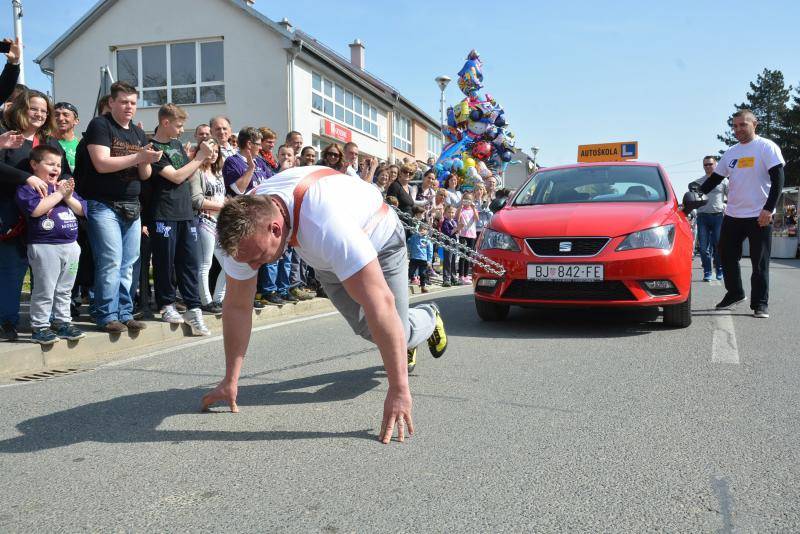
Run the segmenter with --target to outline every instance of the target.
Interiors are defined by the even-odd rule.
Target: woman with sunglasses
[[[344,155],[342,150],[336,143],[331,143],[323,150],[322,155],[321,165],[327,166],[340,172],[344,172]]]
[[[400,173],[396,181],[392,182],[388,187],[386,192],[387,196],[395,196],[398,200],[398,207],[401,211],[411,215],[415,203],[416,189],[409,184],[416,172],[416,166],[409,164],[404,164],[400,169]]]

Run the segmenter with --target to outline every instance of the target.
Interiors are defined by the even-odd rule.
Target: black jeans
[[[769,268],[771,249],[772,224],[762,227],[758,225],[757,218],[736,218],[725,215],[723,219],[720,235],[719,246],[726,290],[729,295],[739,297],[746,296],[742,284],[740,267],[739,263],[742,255],[742,245],[745,238],[749,239],[750,255],[752,265],[751,286],[751,308],[755,309],[759,306],[768,306]]]
[[[420,286],[425,288],[429,283],[428,264],[426,260],[420,259],[413,259],[409,259],[409,279],[413,279],[414,276],[419,276],[420,280]]]
[[[173,272],[182,297],[188,309],[200,308],[199,283],[199,245],[196,225],[194,221],[154,221],[151,227],[150,234],[156,303],[159,308],[169,304],[174,304],[176,300],[176,292],[173,280]]]
[[[459,257],[458,264],[458,272],[459,276],[466,276],[470,275],[471,271],[471,265],[464,256]],[[475,249],[476,238],[459,237],[459,243],[465,246],[470,249]]]

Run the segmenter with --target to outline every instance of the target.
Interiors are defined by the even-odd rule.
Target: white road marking
[[[733,319],[729,312],[723,312],[713,318],[715,319],[712,346],[712,362],[717,363],[740,364],[738,346]]]

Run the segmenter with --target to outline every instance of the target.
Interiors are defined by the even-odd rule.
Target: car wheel
[[[510,306],[506,304],[498,304],[482,300],[476,298],[475,300],[476,310],[479,317],[485,321],[491,322],[504,320],[509,315]]]
[[[688,297],[684,303],[666,306],[663,307],[663,322],[668,326],[679,328],[685,328],[691,325],[692,320],[691,309],[691,290]]]

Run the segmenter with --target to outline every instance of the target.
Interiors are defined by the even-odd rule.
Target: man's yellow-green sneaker
[[[435,312],[435,327],[433,332],[428,339],[428,343],[431,354],[435,358],[441,357],[447,349],[447,338],[442,318],[438,306],[434,303],[429,303]]]
[[[412,372],[416,365],[416,354],[417,350],[415,346],[413,349],[408,349],[407,353],[408,359],[408,373]]]

